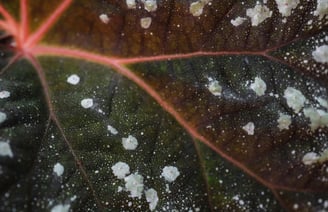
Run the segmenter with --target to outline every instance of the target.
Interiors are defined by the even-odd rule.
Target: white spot
[[[317,163],[322,163],[327,161],[328,159],[328,149],[325,149],[319,156],[317,153],[313,152],[306,153],[303,157],[302,162],[306,165],[311,165]]]
[[[316,99],[321,106],[327,108],[328,110],[328,101],[320,97],[318,98],[316,98]]]
[[[109,125],[108,124],[107,129],[111,134],[116,135],[118,134],[117,128],[116,130],[113,126]]]
[[[0,155],[1,157],[5,157],[7,156],[12,158],[13,157],[13,153],[9,143],[9,141],[0,141]]]
[[[315,61],[321,63],[328,63],[328,45],[323,45],[321,46],[317,46],[315,50],[312,53],[312,55]]]
[[[298,90],[292,87],[287,87],[287,88],[284,92],[284,97],[287,101],[287,105],[294,110],[295,113],[298,113],[304,106],[304,102],[305,104],[306,99],[302,93]]]
[[[157,1],[155,0],[142,0],[142,1],[144,5],[145,10],[149,12],[153,12],[157,10]]]
[[[292,121],[291,122],[291,117],[290,115],[286,115],[286,114],[281,113],[280,112],[279,117],[277,121],[278,123],[278,127],[280,130],[281,131],[285,129],[289,129],[289,127]]]
[[[87,99],[83,99],[81,102],[81,106],[86,109],[91,108],[93,105],[93,99],[89,98],[85,98]]]
[[[67,78],[67,81],[69,84],[76,85],[80,82],[80,77],[78,75],[74,74],[70,76]]]
[[[238,16],[237,18],[233,19],[230,21],[232,25],[236,27],[244,23],[245,20],[246,22],[247,18],[241,17]]]
[[[252,26],[257,26],[261,23],[266,19],[272,16],[272,11],[270,11],[268,7],[265,4],[264,6],[259,4],[257,4],[254,8],[250,8],[246,10],[246,15],[251,18]]]
[[[7,115],[5,113],[1,112],[0,113],[0,124],[4,122],[7,118]]]
[[[315,11],[314,10],[314,15],[317,16],[319,16],[320,21],[324,16],[328,15],[328,1],[326,0],[317,0],[317,7]]]
[[[5,90],[4,91],[0,91],[0,99],[2,99],[10,97],[10,92]]]
[[[129,165],[123,162],[117,162],[116,164],[111,167],[113,174],[119,179],[121,179],[125,178],[126,175],[130,173],[130,169]]]
[[[309,118],[311,123],[310,124],[311,130],[314,131],[320,127],[324,127],[328,126],[328,113],[322,110],[313,108],[312,107],[310,108],[306,108],[303,110],[304,114],[305,117]]]
[[[213,79],[209,77],[208,80],[209,80],[209,84],[207,86],[208,90],[215,96],[220,96],[222,93],[222,87],[220,86],[218,81]]]
[[[261,78],[257,77],[255,77],[255,79],[254,83],[251,84],[250,87],[258,96],[260,96],[264,95],[267,88],[266,84]]]
[[[199,1],[195,2],[194,2],[190,4],[189,11],[192,15],[197,17],[198,16],[202,15],[204,6],[205,6],[203,2]]]
[[[51,212],[68,212],[70,208],[70,204],[63,204],[65,205],[61,204],[59,204],[55,206],[51,209]]]
[[[171,182],[175,181],[176,179],[180,174],[179,170],[176,167],[172,166],[165,166],[162,171],[161,175],[166,181]]]
[[[141,18],[140,20],[140,24],[143,29],[148,29],[150,26],[152,22],[152,18],[150,17],[144,17],[146,18]]]
[[[137,140],[134,136],[130,135],[129,134],[128,138],[122,138],[122,143],[123,147],[127,150],[134,150],[136,149],[138,145],[138,141]]]
[[[108,24],[110,20],[110,19],[107,14],[101,14],[99,17],[99,18],[104,24]]]
[[[64,172],[64,168],[62,164],[58,163],[56,163],[53,168],[53,172],[56,173],[57,176],[62,176],[62,175]]]
[[[136,1],[134,0],[126,0],[126,4],[129,10],[130,9],[136,9]]]
[[[137,174],[132,174],[124,178],[125,182],[125,187],[127,191],[130,191],[130,196],[132,197],[136,197],[141,198],[144,187],[143,181],[143,177],[141,175]]]
[[[157,191],[152,188],[145,191],[146,200],[149,204],[149,208],[152,212],[155,209],[159,200],[158,198]]]
[[[254,132],[255,126],[253,122],[249,122],[244,126],[241,128],[246,132],[247,132],[248,135],[254,135]]]
[[[286,16],[286,17],[291,15],[292,11],[292,10],[296,8],[300,2],[299,0],[275,0],[278,6],[279,12],[283,15],[281,16]]]

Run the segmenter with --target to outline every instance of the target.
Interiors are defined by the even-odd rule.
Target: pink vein
[[[64,0],[56,9],[48,19],[43,23],[41,25],[37,30],[36,32],[35,32],[29,37],[24,45],[26,48],[31,47],[38,43],[44,36],[49,30],[56,22],[57,20],[61,15],[70,5],[72,1],[73,0]]]
[[[28,5],[28,0],[21,0],[20,2],[20,6],[21,12],[20,10],[21,17],[20,34],[20,39],[23,44],[25,40],[28,36],[29,30],[28,24],[29,26],[29,21],[27,5]]]
[[[0,4],[0,13],[4,18],[6,21],[5,20],[7,27],[8,31],[14,35],[18,34],[17,33],[18,26],[17,25],[17,24],[15,20],[4,7]]]

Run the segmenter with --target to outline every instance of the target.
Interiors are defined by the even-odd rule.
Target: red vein
[[[70,5],[72,1],[73,0],[64,0],[56,9],[45,22],[41,24],[41,25],[37,30],[37,31],[30,36],[24,44],[24,45],[26,48],[31,47],[38,43],[44,36],[51,27],[55,24],[57,20],[61,15]]]
[[[21,0],[20,3],[20,14],[21,18],[20,31],[20,39],[23,44],[25,40],[28,36],[29,30],[28,24],[29,26],[29,21],[27,5],[28,5],[28,0]]]
[[[12,33],[14,35],[18,34],[17,33],[18,26],[17,25],[17,24],[15,20],[4,7],[0,4],[0,13],[4,18],[6,21],[5,20],[7,27],[8,31]],[[9,27],[10,26],[12,27]]]

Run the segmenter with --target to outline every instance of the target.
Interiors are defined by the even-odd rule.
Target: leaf
[[[55,1],[16,1],[1,1],[1,50],[6,53],[1,58],[2,71],[0,88],[11,93],[9,98],[0,99],[0,110],[9,117],[1,124],[1,137],[11,148],[13,155],[0,156],[0,172],[4,177],[0,182],[2,211],[21,210],[54,210],[59,207],[78,211],[119,210],[147,211],[151,207],[144,194],[139,198],[130,197],[123,180],[114,176],[112,166],[120,161],[129,165],[131,173],[143,175],[144,190],[156,189],[159,200],[155,209],[162,211],[279,211],[283,210],[318,211],[327,209],[327,161],[324,153],[327,148],[327,127],[323,115],[327,110],[322,102],[327,98],[327,63],[318,63],[312,55],[318,46],[327,45],[327,20],[314,15],[318,1],[300,2],[289,17],[282,17],[274,0],[266,4],[273,16],[256,25],[247,16],[247,10],[256,6],[256,1],[200,1],[196,3],[204,8],[201,15],[195,17],[190,11],[193,1],[157,1],[157,7],[144,8],[155,1],[136,1],[136,9],[128,9],[126,1],[80,1],[64,0],[59,3]],[[300,114],[286,99],[287,88],[297,89],[306,99],[304,109],[314,108],[322,117],[314,120],[315,114],[309,117],[301,105]],[[165,166],[177,167],[180,174],[174,182],[166,181],[161,174]],[[136,150],[124,150],[121,139],[132,135],[139,141]],[[290,116],[292,124],[286,129],[278,128],[278,121],[282,114]],[[302,160],[307,153],[322,155],[311,165],[306,165]],[[265,83],[266,89],[257,92],[254,88],[256,79]],[[140,20],[145,17],[152,17],[149,28],[141,26]],[[248,19],[236,27],[230,22],[239,16]],[[80,80],[77,84],[66,82],[72,74],[78,75]],[[83,99],[92,99],[93,105],[81,106]],[[107,15],[109,22],[100,20],[99,15]],[[118,132],[113,134],[108,126],[114,127]],[[253,124],[255,131],[245,129]],[[211,91],[213,85],[220,85]],[[64,173],[59,172],[62,165]]]

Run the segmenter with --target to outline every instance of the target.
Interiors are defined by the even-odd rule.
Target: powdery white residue
[[[157,1],[155,0],[142,0],[142,1],[144,5],[145,10],[149,12],[153,12],[156,11],[158,6],[157,5]]]
[[[107,14],[101,14],[99,17],[99,18],[104,24],[108,24],[110,20],[110,19]]]
[[[62,176],[62,175],[64,172],[64,168],[62,164],[58,163],[56,163],[53,168],[53,172],[58,176]]]
[[[146,18],[141,18],[140,20],[140,24],[143,29],[148,29],[150,26],[152,22],[152,18],[150,17],[144,17]]]
[[[144,187],[143,180],[143,176],[142,176],[138,174],[132,174],[124,178],[125,184],[125,186],[126,190],[130,192],[130,197],[136,197],[141,198]]]
[[[328,110],[328,101],[320,97],[318,98],[316,98],[316,99],[321,106],[327,108]]]
[[[10,97],[10,92],[5,90],[1,91],[0,92],[0,99],[2,99]]]
[[[134,0],[126,0],[126,4],[129,10],[130,9],[136,9],[136,1]]]
[[[80,77],[78,75],[74,74],[73,74],[67,78],[67,81],[69,84],[76,85],[80,82]]]
[[[319,16],[320,21],[324,16],[328,15],[328,1],[326,0],[317,0],[317,7],[315,11],[314,10],[314,15],[317,16]]]
[[[161,175],[166,181],[171,182],[175,181],[176,179],[180,174],[179,170],[176,167],[172,166],[165,166],[162,171]]]
[[[260,96],[264,95],[267,88],[266,83],[259,77],[255,77],[254,83],[251,84],[250,87],[258,96]]]
[[[284,92],[284,97],[287,101],[287,105],[294,110],[295,113],[297,113],[303,108],[306,101],[306,99],[302,92],[292,87],[287,87],[287,88]]]
[[[51,209],[51,212],[68,212],[70,208],[70,204],[63,204],[65,205],[61,204],[59,204],[55,206]]]
[[[238,16],[237,18],[233,19],[230,21],[232,25],[236,27],[244,23],[245,20],[246,22],[247,18],[241,17]]]
[[[203,14],[203,10],[205,6],[211,2],[211,0],[199,0],[190,4],[189,11],[193,16],[197,17]]]
[[[81,106],[86,109],[91,108],[93,105],[93,99],[89,98],[85,98],[87,99],[83,99],[81,102]]]
[[[311,108],[305,108],[303,111],[305,117],[309,118],[311,123],[310,124],[311,130],[314,131],[319,128],[322,127],[327,127],[328,125],[328,113],[322,110],[313,108],[314,107],[309,107]]]
[[[124,162],[117,162],[116,164],[111,167],[113,174],[119,179],[123,179],[127,176],[126,175],[130,173],[130,169],[129,165]]]
[[[0,156],[3,157],[10,157],[12,158],[14,156],[12,150],[10,146],[9,141],[0,141]]]
[[[323,163],[327,161],[328,159],[328,149],[326,149],[320,154],[318,154],[314,152],[309,152],[304,155],[302,159],[303,164],[307,165],[311,165],[317,163]]]
[[[208,79],[209,81],[208,85],[206,86],[211,93],[215,96],[220,96],[222,93],[222,87],[220,86],[218,81],[213,79],[209,77]]]
[[[272,16],[272,11],[270,11],[268,7],[265,5],[257,4],[254,8],[250,8],[246,10],[246,15],[251,18],[252,26],[257,26],[262,23],[266,19]]]
[[[5,113],[1,112],[0,113],[0,124],[4,122],[7,118],[7,115]]]
[[[137,140],[134,136],[130,135],[129,134],[128,138],[122,138],[122,144],[124,148],[124,149],[129,150],[134,150],[136,149],[138,145],[138,141]]]
[[[149,204],[149,208],[151,211],[155,210],[156,207],[159,200],[157,193],[157,191],[152,188],[145,191],[145,194],[146,200]]]
[[[111,134],[116,135],[118,134],[117,128],[116,130],[113,126],[110,125],[107,125],[107,129]]]
[[[241,128],[249,135],[254,135],[254,132],[255,126],[253,122],[249,122],[244,126]]]
[[[279,117],[277,121],[278,123],[278,127],[280,130],[281,131],[285,129],[289,129],[290,124],[292,123],[291,118],[291,116],[290,115],[286,115],[286,114],[281,113],[280,112]]]
[[[315,61],[321,63],[328,63],[328,45],[323,45],[321,46],[317,46],[315,50],[312,53],[312,55]]]
[[[279,12],[283,15],[281,16],[285,16],[287,17],[291,15],[292,11],[292,10],[296,8],[300,2],[299,0],[275,0],[278,6],[278,8]]]

